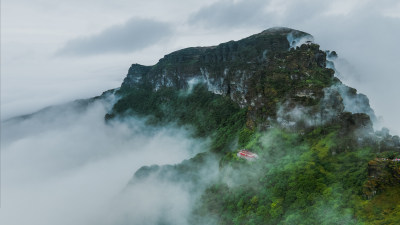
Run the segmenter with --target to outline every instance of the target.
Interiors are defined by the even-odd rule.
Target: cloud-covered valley
[[[207,140],[195,140],[190,138],[190,129],[173,127],[159,128],[145,126],[143,120],[133,118],[128,120],[105,123],[104,116],[113,99],[96,101],[88,104],[84,101],[49,108],[30,116],[6,121],[2,123],[2,205],[0,223],[10,225],[31,224],[43,225],[62,224],[126,224],[128,219],[139,224],[144,221],[151,222],[150,218],[161,218],[163,212],[168,212],[169,220],[177,222],[173,224],[183,224],[190,210],[193,198],[181,184],[151,179],[132,187],[134,191],[126,187],[135,171],[143,166],[173,164],[178,163],[193,156],[207,147]],[[159,210],[163,207],[169,210]]]

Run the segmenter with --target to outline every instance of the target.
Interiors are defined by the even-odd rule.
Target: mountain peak
[[[240,40],[222,43],[216,46],[206,47],[192,47],[176,51],[164,56],[157,64],[152,66],[132,65],[120,89],[120,93],[129,92],[133,89],[147,87],[154,91],[166,88],[172,88],[178,90],[191,90],[194,85],[205,85],[209,92],[227,97],[243,108],[248,108],[247,123],[249,127],[260,126],[269,126],[272,120],[285,121],[290,123],[294,116],[283,112],[287,112],[295,108],[306,113],[306,111],[323,112],[327,113],[308,115],[316,118],[321,123],[333,119],[348,108],[343,102],[350,103],[359,96],[355,93],[351,94],[334,75],[334,70],[327,67],[327,53],[319,49],[319,45],[314,43],[312,35],[301,31],[283,27],[274,27]],[[373,115],[373,111],[369,109],[369,116]],[[363,108],[370,109],[369,104]],[[334,88],[328,88],[335,84]]]
[[[273,27],[268,29],[267,29],[255,35],[268,35],[275,34],[288,35],[290,33],[294,33],[300,35],[298,36],[305,35],[311,35],[307,33],[302,31],[286,27]]]
[[[157,80],[155,86],[175,86],[179,88],[183,88],[187,86],[187,80],[200,75],[209,70],[216,67],[228,67],[240,65],[245,68],[252,64],[256,64],[265,63],[268,55],[272,52],[287,52],[290,48],[300,46],[307,41],[312,40],[312,36],[304,32],[284,27],[275,27],[263,31],[259,33],[237,41],[231,41],[220,44],[216,46],[202,47],[191,47],[179,50],[166,55],[160,59],[158,63],[147,70],[143,70],[143,66],[136,64],[133,65],[122,85],[122,88],[129,88],[133,86],[143,77],[138,74],[138,70],[142,72],[141,75],[147,74],[146,77]]]

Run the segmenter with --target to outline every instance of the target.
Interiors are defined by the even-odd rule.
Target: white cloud
[[[73,55],[84,56],[108,53],[126,53],[141,50],[165,40],[172,34],[172,29],[169,24],[147,19],[132,18],[123,24],[111,26],[99,33],[91,36],[75,38],[67,42],[65,46],[58,51],[56,55]]]
[[[179,163],[183,160],[192,157],[206,148],[207,141],[189,139],[187,130],[174,128],[150,128],[145,126],[141,120],[133,119],[105,124],[104,117],[109,104],[96,102],[87,108],[78,104],[70,104],[49,109],[24,120],[14,120],[2,123],[1,151],[2,157],[2,203],[0,223],[9,225],[30,224],[34,225],[73,224],[92,224],[100,219],[109,217],[111,225],[122,219],[123,215],[111,215],[116,212],[129,212],[133,221],[140,221],[139,218],[150,217],[156,214],[151,208],[166,207],[167,203],[174,203],[171,209],[171,219],[184,220],[191,205],[191,195],[177,183],[165,183],[165,187],[157,186],[154,180],[154,185],[146,188],[147,197],[143,192],[122,194],[129,199],[142,199],[142,202],[125,202],[119,197],[137,169],[142,166],[156,164],[161,165]],[[112,204],[119,206],[112,213],[109,208]]]
[[[223,0],[214,3],[208,6],[202,8],[197,12],[190,17],[189,23],[194,24],[199,24],[208,28],[218,28],[216,29],[227,27],[233,29],[243,26],[247,26],[251,23],[251,26],[255,26],[259,25],[259,21],[262,21],[265,5],[268,1],[253,0],[243,1]]]

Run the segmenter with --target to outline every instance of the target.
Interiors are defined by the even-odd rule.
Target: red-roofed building
[[[258,155],[245,149],[240,150],[237,154],[237,155],[239,158],[243,158],[249,160],[254,160],[258,158]]]

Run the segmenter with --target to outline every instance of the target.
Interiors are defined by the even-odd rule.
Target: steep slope
[[[132,65],[121,87],[121,92],[129,91],[133,88],[147,86],[154,90],[169,87],[180,89],[188,88],[197,83],[205,83],[209,91],[219,95],[228,96],[242,108],[249,108],[248,123],[252,127],[258,118],[265,122],[270,117],[275,117],[278,102],[284,99],[294,98],[314,106],[323,95],[323,88],[331,86],[333,82],[333,70],[326,68],[326,53],[319,50],[319,46],[314,44],[304,45],[300,51],[288,51],[290,47],[288,40],[289,36],[298,40],[304,37],[312,37],[308,34],[285,28],[274,28],[236,42],[232,41],[212,47],[187,48],[167,55],[154,66],[147,67],[136,64]]]
[[[385,130],[374,132],[373,127],[375,116],[366,96],[358,93],[356,89],[345,86],[335,76],[334,58],[338,56],[333,52],[320,50],[310,34],[287,28],[273,28],[238,41],[231,41],[217,46],[188,48],[164,56],[156,65],[148,66],[133,64],[116,95],[119,99],[112,109],[105,117],[106,121],[133,115],[145,117],[149,125],[161,125],[172,123],[193,128],[195,137],[211,137],[211,147],[205,152],[179,165],[145,167],[137,171],[129,185],[134,185],[149,176],[154,175],[158,178],[186,182],[191,191],[202,193],[188,223],[195,224],[291,224],[385,224],[386,219],[370,205],[375,201],[379,209],[391,208],[388,212],[387,221],[400,220],[395,202],[379,206],[379,198],[384,198],[386,193],[398,193],[398,165],[396,160],[387,164],[374,158],[396,158],[400,151],[400,142],[398,136],[392,136]],[[219,165],[218,176],[205,180],[201,169],[209,166],[210,158],[217,160]],[[257,160],[250,161],[237,157],[236,152],[243,147],[259,155]]]
[[[275,125],[301,130],[311,126],[321,125],[341,117],[349,119],[358,124],[354,126],[368,127],[368,132],[372,132],[372,125],[369,118],[376,119],[373,111],[369,106],[368,100],[364,95],[358,94],[356,90],[343,85],[334,75],[334,66],[326,59],[334,57],[337,53],[325,52],[320,50],[318,45],[312,42],[312,36],[306,33],[286,28],[273,28],[238,41],[232,41],[211,47],[189,48],[177,51],[165,56],[155,66],[145,66],[133,64],[129,70],[128,74],[117,93],[123,98],[115,104],[113,111],[106,115],[106,120],[130,111],[147,116],[152,115],[158,120],[177,120],[185,124],[192,124],[201,129],[200,133],[207,133],[201,126],[204,121],[187,121],[188,117],[195,120],[200,117],[221,119],[214,122],[214,129],[225,120],[233,116],[234,112],[246,113],[246,127],[251,130],[258,129],[264,130]],[[215,104],[193,104],[197,95],[208,96],[211,103],[214,98],[231,105],[229,109],[225,106],[216,108],[219,103]],[[213,113],[217,115],[192,116],[194,112],[198,113],[207,108],[215,108],[202,114]],[[189,95],[181,95],[182,91],[193,93]],[[174,114],[172,119],[161,118]],[[199,92],[205,92],[204,87],[213,94]],[[346,111],[355,114],[342,114]],[[208,129],[208,135],[214,130]]]

